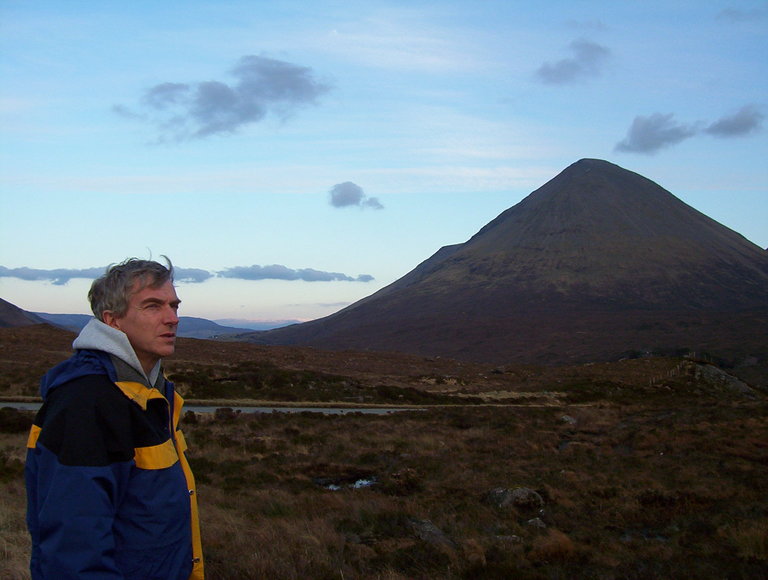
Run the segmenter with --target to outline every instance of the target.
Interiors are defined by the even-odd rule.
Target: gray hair
[[[103,321],[103,311],[111,311],[118,317],[124,316],[127,311],[131,295],[147,287],[157,288],[169,281],[173,283],[173,266],[170,260],[165,256],[161,256],[166,262],[166,266],[155,261],[130,258],[118,264],[110,265],[102,276],[93,282],[88,295],[93,314],[98,320]]]

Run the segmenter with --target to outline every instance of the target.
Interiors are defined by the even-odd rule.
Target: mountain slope
[[[27,312],[8,302],[0,298],[0,328],[6,328],[33,325],[47,322],[33,313]]]
[[[611,359],[648,350],[663,351],[703,350],[736,360],[749,356],[768,359],[764,339],[768,321],[768,253],[740,235],[705,216],[646,178],[602,160],[582,159],[485,226],[466,243],[445,247],[398,281],[335,314],[322,319],[265,332],[240,335],[241,339],[267,344],[298,344],[325,348],[389,350],[494,362],[535,362],[552,363]]]

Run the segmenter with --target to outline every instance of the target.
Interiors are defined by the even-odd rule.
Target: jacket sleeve
[[[28,449],[26,473],[28,500],[27,519],[33,543],[31,567],[33,580],[52,579],[83,579],[116,580],[124,578],[115,563],[114,518],[126,489],[132,466],[132,449],[129,443],[130,423],[120,413],[120,398],[112,397],[113,387],[105,391],[103,379],[95,377],[90,381],[81,379],[78,384],[62,387],[60,392],[51,394],[36,421],[39,435]],[[96,383],[100,383],[100,392],[92,395]]]

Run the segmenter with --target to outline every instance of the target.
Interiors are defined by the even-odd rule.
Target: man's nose
[[[179,321],[178,313],[175,309],[169,306],[164,310],[165,314],[164,319],[164,323],[171,325],[177,325]]]

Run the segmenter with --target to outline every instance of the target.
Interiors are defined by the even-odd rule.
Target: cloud
[[[184,283],[201,283],[215,276],[207,270],[192,268],[182,268],[174,267],[174,281]]]
[[[743,9],[731,8],[727,8],[718,13],[717,18],[723,20],[734,22],[753,22],[757,20],[762,20],[768,16],[768,8]]]
[[[732,137],[741,136],[756,132],[761,129],[764,116],[756,105],[746,105],[732,115],[723,117],[710,125],[703,130],[712,136],[721,137]]]
[[[243,126],[261,121],[270,113],[283,121],[293,115],[300,107],[316,103],[317,98],[330,90],[330,85],[317,79],[311,68],[262,56],[249,55],[241,58],[230,72],[236,81],[230,84],[215,80],[191,83],[165,82],[150,87],[144,94],[139,104],[140,112],[136,112],[123,105],[114,105],[112,111],[126,118],[147,120],[158,127],[162,140],[182,141],[203,138],[213,135],[234,133]]]
[[[264,266],[258,265],[234,267],[218,272],[220,277],[248,280],[263,280],[267,279],[288,280],[301,280],[309,282],[326,281],[348,281],[369,282],[375,279],[369,275],[360,275],[355,278],[342,273],[321,271],[310,268],[298,269],[292,269],[282,265],[273,264]]]
[[[178,283],[202,283],[214,277],[233,278],[247,280],[265,280],[265,279],[314,281],[342,281],[369,282],[374,280],[374,276],[363,274],[353,277],[342,273],[322,271],[310,268],[298,269],[292,269],[282,265],[261,266],[255,265],[246,267],[232,267],[219,272],[213,272],[203,269],[174,267],[174,280]],[[0,265],[0,278],[16,278],[29,281],[48,281],[56,285],[66,285],[72,278],[96,279],[105,273],[107,267],[80,269],[34,269],[25,267],[10,269]]]
[[[147,90],[143,98],[143,104],[151,108],[162,110],[166,109],[175,105],[182,105],[187,98],[191,88],[189,84],[165,82],[157,85]]]
[[[28,281],[49,281],[56,285],[66,285],[71,279],[76,278],[94,279],[100,276],[105,272],[106,268],[68,269],[52,269],[48,270],[23,267],[10,269],[0,265],[0,278],[16,278]]]
[[[637,116],[632,123],[625,138],[615,145],[614,150],[623,152],[652,154],[663,148],[674,145],[699,133],[703,133],[720,138],[730,138],[746,136],[762,129],[764,115],[756,105],[751,104],[744,106],[733,114],[725,116],[710,124],[702,123],[685,124],[676,122],[672,113],[667,114],[655,113],[648,116]]]
[[[602,71],[604,65],[610,55],[610,49],[588,40],[581,39],[572,42],[569,46],[573,54],[571,58],[563,59],[553,63],[544,63],[535,73],[540,81],[547,84],[568,84],[599,75]]]
[[[652,154],[663,148],[676,144],[696,134],[697,128],[691,125],[680,124],[675,121],[673,114],[655,113],[647,117],[639,116],[635,117],[626,137],[615,146],[616,151]]]
[[[133,111],[129,108],[124,105],[118,104],[117,105],[113,105],[111,109],[113,113],[124,118],[134,120],[145,120],[145,117]]]
[[[376,197],[367,197],[361,187],[352,182],[345,182],[334,185],[329,192],[331,206],[339,208],[343,207],[356,206],[361,208],[382,209],[385,208]]]
[[[55,285],[65,285],[72,279],[78,278],[87,279],[95,279],[106,273],[107,267],[100,267],[81,269],[36,269],[24,267],[11,269],[0,266],[0,278],[16,278],[29,281],[49,281]],[[177,282],[200,283],[210,278],[214,275],[205,270],[197,269],[174,268],[174,277]]]

